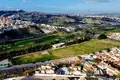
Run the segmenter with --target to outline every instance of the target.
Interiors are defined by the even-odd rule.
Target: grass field
[[[112,32],[116,32],[120,33],[120,29],[114,29],[116,30],[112,30]]]
[[[85,22],[92,24],[97,23],[95,24],[100,24],[101,22],[101,20],[95,20],[88,18],[87,19],[86,17]]]
[[[77,44],[63,48],[52,50],[48,51],[51,53],[49,54],[42,55],[40,52],[34,52],[36,53],[29,54],[12,59],[19,64],[34,62],[49,60],[54,59],[66,57],[77,56],[81,54],[87,54],[92,53],[98,51],[99,51],[113,47],[119,46],[120,44],[120,42],[111,40],[104,40],[92,39],[92,40],[78,44]]]
[[[64,57],[68,57],[82,54],[87,54],[91,53],[105,49],[113,47],[118,46],[120,45],[120,42],[111,40],[103,40],[93,39],[87,42],[84,42],[80,44],[73,45],[68,47],[63,48],[50,51],[54,56],[59,56],[60,58]]]
[[[52,55],[48,54],[41,54],[41,52],[39,50],[38,52],[30,53],[32,54],[27,54],[23,56],[17,57],[12,60],[13,64],[24,64],[29,63],[42,61],[46,61],[54,59],[56,59],[56,57]]]
[[[107,34],[112,33],[117,33],[115,32],[120,33],[120,28],[115,26],[109,27],[110,26],[106,27],[105,27],[98,29],[97,30],[98,33],[109,33]]]
[[[54,22],[50,24],[57,26],[62,25],[64,25],[64,22],[60,21],[62,22]]]

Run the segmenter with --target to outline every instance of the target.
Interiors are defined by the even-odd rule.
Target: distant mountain
[[[100,14],[95,14],[101,16],[102,16],[115,17],[115,16],[118,17],[120,16],[120,13],[102,13]]]
[[[31,12],[27,12],[23,10],[13,10],[9,11],[0,11],[0,16],[6,17],[11,16],[12,16],[12,19],[15,20],[30,21],[36,23],[45,23],[60,22],[67,22],[74,21],[74,18],[69,16],[68,14],[49,14],[41,12],[35,12],[37,11]]]
[[[9,11],[0,11],[0,16],[4,16],[5,17],[13,15],[20,13],[24,13],[26,11],[22,10],[13,10]]]

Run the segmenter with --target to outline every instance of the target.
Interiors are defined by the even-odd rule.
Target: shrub
[[[108,37],[104,34],[99,34],[101,35],[97,38],[100,39],[106,39]]]

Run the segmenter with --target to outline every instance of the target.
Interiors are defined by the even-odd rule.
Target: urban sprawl
[[[116,14],[111,15],[105,14],[84,15],[72,14],[51,14],[36,12],[28,12],[21,10],[17,10],[19,11],[0,11],[0,80],[4,79],[5,80],[61,80],[115,80],[120,80],[120,24],[120,15]]]

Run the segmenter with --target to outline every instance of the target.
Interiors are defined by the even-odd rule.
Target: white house
[[[59,48],[65,45],[65,43],[60,43],[52,45],[53,49]]]

